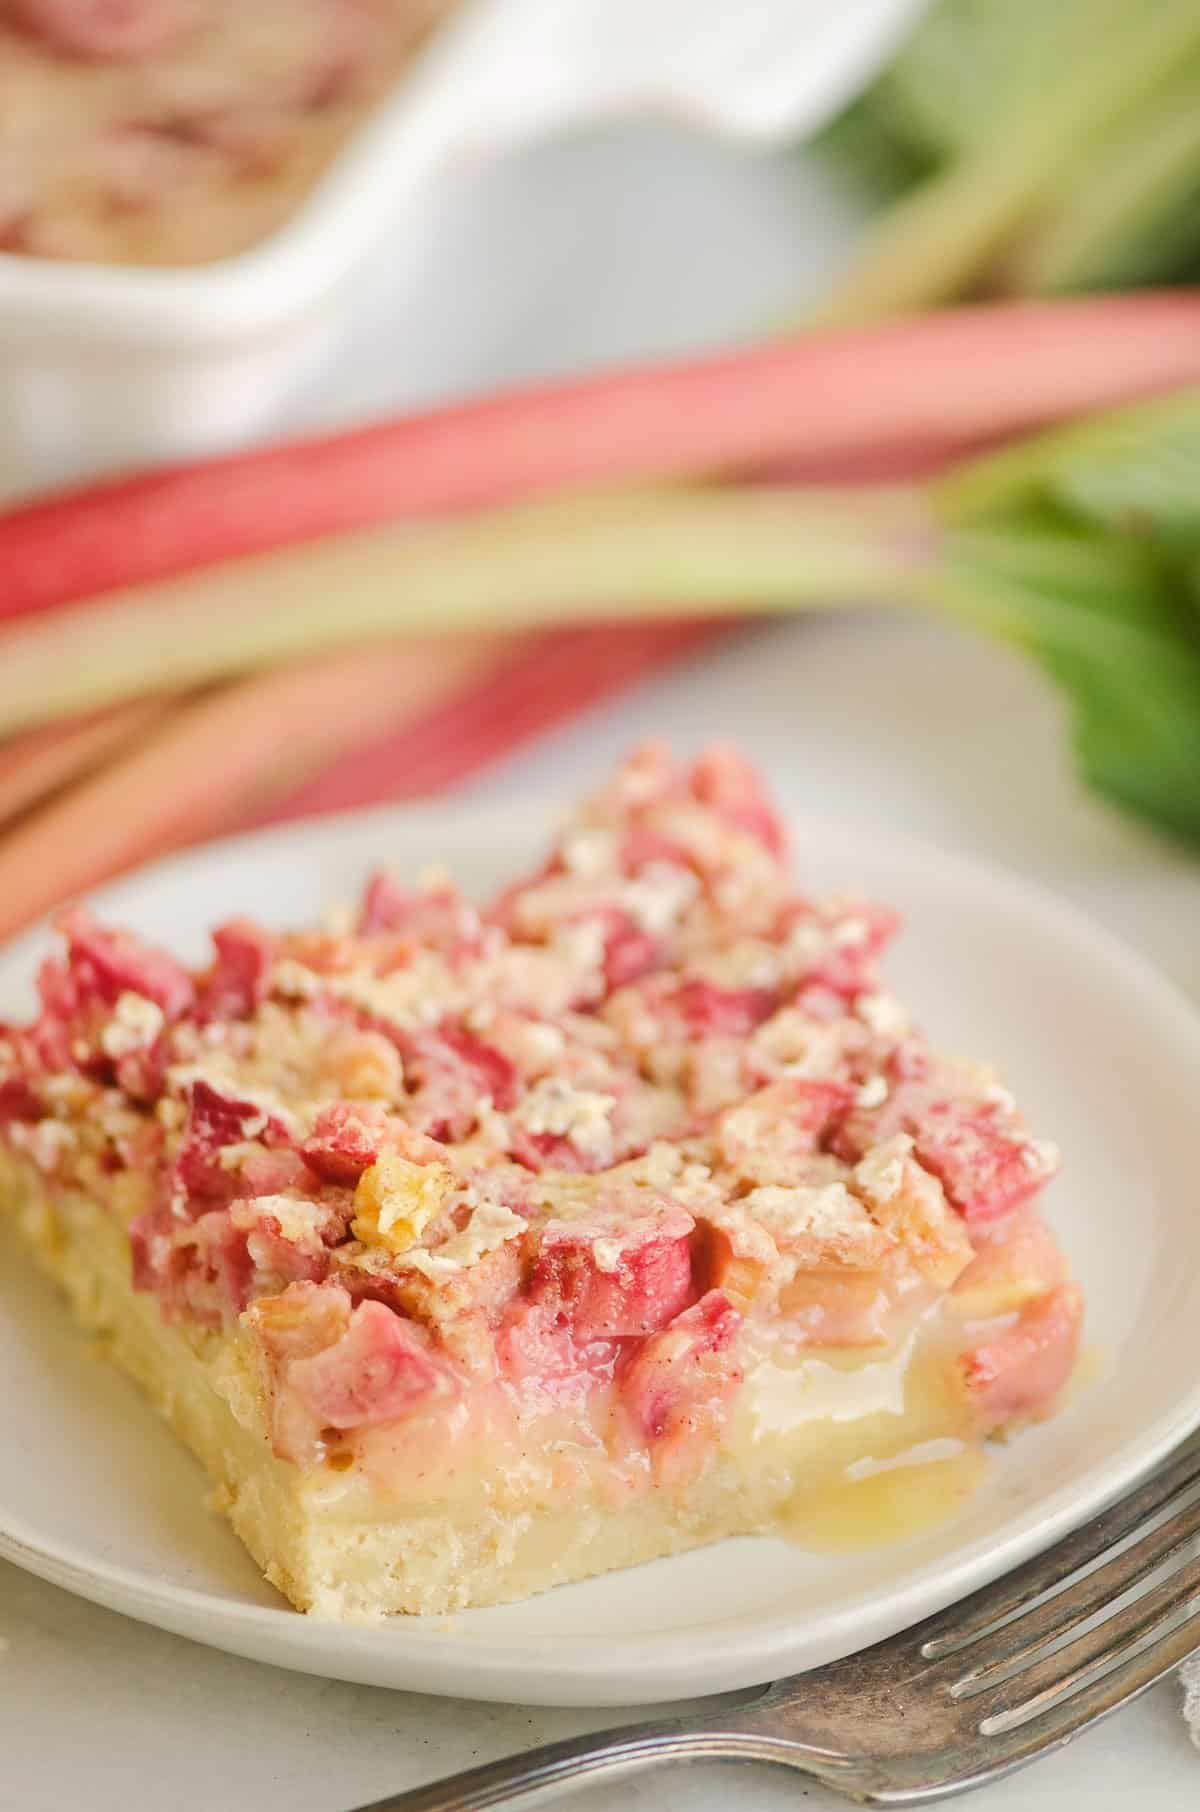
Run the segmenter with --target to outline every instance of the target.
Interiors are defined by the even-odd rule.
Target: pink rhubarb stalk
[[[413,800],[435,796],[626,686],[644,681],[655,669],[709,643],[729,631],[721,621],[646,622],[611,627],[560,630],[513,639],[508,650],[471,685],[425,715],[355,747],[281,799],[253,815],[252,823],[260,823],[360,807],[384,800]]]
[[[409,517],[459,511],[577,485],[755,469],[801,461],[812,471],[915,446],[958,447],[1020,433],[1069,415],[1200,380],[1200,293],[1175,291],[1110,298],[985,305],[867,328],[799,336],[715,357],[514,392],[356,430],[91,486],[18,507],[0,516],[0,616],[17,617],[227,561]]]
[[[363,739],[418,720],[472,684],[496,661],[504,644],[498,639],[477,636],[468,641],[357,647],[326,658],[293,664],[174,707],[152,732],[102,770],[31,815],[0,842],[0,937],[10,933],[54,905],[137,863],[214,834],[264,808]]]
[[[53,725],[12,738],[0,746],[0,826],[78,777],[88,775],[159,716],[166,707],[161,699],[138,700],[61,725]]]

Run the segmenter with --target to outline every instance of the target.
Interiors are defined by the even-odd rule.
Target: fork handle
[[[356,1808],[351,1812],[484,1812],[489,1807],[532,1803],[537,1797],[593,1782],[599,1777],[616,1776],[673,1762],[729,1760],[784,1762],[802,1769],[810,1756],[814,1772],[820,1772],[821,1751],[789,1740],[783,1741],[704,1715],[615,1728],[559,1741],[476,1767],[422,1787],[392,1795]]]

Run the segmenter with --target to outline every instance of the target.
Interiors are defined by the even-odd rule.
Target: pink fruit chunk
[[[513,1063],[497,1049],[459,1027],[447,1024],[442,1026],[438,1033],[441,1043],[475,1079],[479,1094],[488,1094],[497,1110],[505,1111],[515,1103],[520,1089],[519,1076]]]
[[[321,1110],[315,1119],[310,1135],[300,1149],[304,1160],[322,1180],[353,1186],[366,1168],[377,1160],[387,1125],[387,1117],[381,1109],[362,1104],[337,1102]]]
[[[739,1382],[740,1372],[730,1361],[729,1351],[743,1319],[722,1291],[713,1289],[661,1331],[645,1341],[626,1369],[621,1384],[622,1399],[642,1434],[655,1439],[681,1432],[703,1409],[724,1397]]]
[[[692,979],[682,983],[668,1000],[683,1019],[690,1033],[697,1036],[709,1033],[746,1037],[774,1013],[779,1003],[777,991],[759,987],[724,989],[702,980]]]
[[[449,1374],[431,1357],[416,1326],[377,1301],[360,1301],[344,1333],[326,1349],[290,1364],[287,1383],[322,1425],[344,1430],[390,1422],[408,1414],[418,1402],[449,1385]]]
[[[604,975],[609,992],[635,981],[655,967],[660,959],[661,947],[659,940],[641,929],[628,912],[613,907],[605,916]]]
[[[805,1150],[815,1150],[826,1142],[831,1129],[845,1111],[852,1096],[849,1086],[839,1080],[789,1079],[773,1085],[785,1104],[785,1116],[788,1123],[801,1140]]]
[[[161,1211],[149,1211],[136,1217],[127,1228],[131,1257],[131,1281],[134,1291],[149,1291],[158,1287],[162,1262],[170,1237],[170,1223]]]
[[[192,1007],[195,991],[191,976],[171,955],[128,931],[101,927],[82,908],[64,915],[59,925],[68,942],[68,964],[77,1002],[97,999],[111,1005],[123,991],[139,994],[156,1003],[168,1019],[177,1017]]]
[[[791,1005],[800,1010],[808,1018],[821,1023],[832,1023],[843,1018],[846,1012],[846,998],[842,993],[836,992],[819,981],[801,981],[792,998]]]
[[[695,870],[696,858],[682,843],[649,826],[636,824],[629,828],[620,846],[619,861],[622,872],[632,877],[651,864],[665,864],[691,871]]]
[[[412,1124],[435,1140],[454,1141],[467,1137],[477,1123],[481,1105],[486,1098],[502,1111],[514,1103],[519,1092],[519,1077],[514,1065],[499,1051],[460,1028],[448,1025],[407,1037],[403,1043],[404,1066],[416,1085],[407,1108]]]
[[[477,911],[451,882],[428,891],[409,892],[390,872],[381,869],[371,876],[363,897],[358,926],[359,935],[377,937],[392,935],[455,955],[467,955],[478,949],[481,929]]]
[[[551,1222],[543,1229],[527,1293],[529,1300],[546,1308],[581,1341],[638,1336],[663,1328],[682,1310],[693,1293],[689,1238],[694,1221],[683,1209],[670,1209],[663,1216],[631,1224],[596,1216],[580,1222]]]
[[[870,900],[854,900],[841,905],[835,914],[801,898],[790,903],[782,911],[776,928],[778,936],[791,940],[801,967],[796,977],[799,994],[808,1001],[822,990],[836,997],[843,1012],[845,1003],[870,986],[878,958],[899,928],[899,914]],[[806,955],[804,939],[811,936],[813,955]]]
[[[932,1066],[929,1049],[916,1037],[906,1037],[888,1051],[883,1066],[887,1076],[892,1082],[921,1082],[928,1079]]]
[[[118,122],[94,141],[91,152],[91,173],[104,207],[115,213],[133,213],[162,206],[183,183],[191,179],[205,151],[180,120],[155,119],[151,122],[135,118]]]
[[[191,1195],[231,1194],[240,1192],[235,1174],[221,1165],[218,1154],[223,1148],[254,1139],[286,1141],[286,1128],[254,1102],[221,1093],[207,1081],[197,1078],[189,1087],[189,1118],[173,1169],[178,1183]]]
[[[839,1154],[854,1162],[873,1146],[901,1131],[913,1137],[916,1159],[941,1182],[949,1201],[968,1222],[987,1222],[1012,1212],[1038,1194],[1057,1166],[1056,1154],[1029,1138],[1010,1105],[983,1099],[969,1081],[935,1076],[930,1080],[898,1081],[881,1108],[851,1112],[837,1131],[834,1145]]]
[[[278,1197],[237,1199],[229,1210],[231,1224],[245,1235],[247,1250],[255,1271],[254,1294],[259,1295],[283,1289],[287,1284],[300,1281],[317,1283],[323,1280],[329,1271],[329,1251],[322,1236],[327,1219],[340,1226],[335,1216],[326,1216],[316,1204],[302,1204],[288,1218],[287,1225],[272,1204]]]
[[[995,1428],[1019,1416],[1034,1416],[1048,1412],[1070,1378],[1077,1357],[1083,1309],[1082,1294],[1077,1286],[1067,1283],[1023,1309],[1010,1325],[988,1340],[964,1353],[961,1363],[965,1387],[985,1429]]]
[[[365,936],[403,928],[414,904],[413,898],[388,870],[378,870],[370,876],[364,894],[358,922],[358,933]]]
[[[1006,1214],[1032,1198],[1044,1185],[1054,1166],[1040,1159],[1037,1147],[1027,1138],[1006,1129],[988,1109],[974,1110],[966,1103],[951,1101],[932,1105],[914,1131],[916,1158],[941,1181],[951,1202],[968,1221],[987,1221]]]
[[[783,1171],[824,1148],[854,1095],[849,1085],[839,1081],[787,1077],[762,1088],[720,1114],[714,1126],[714,1136],[720,1156],[727,1163],[755,1177],[765,1173],[764,1167]]]
[[[751,763],[737,749],[717,744],[701,755],[693,765],[688,778],[690,790],[697,801],[710,807],[734,826],[747,832],[759,841],[777,858],[782,858],[787,848],[787,836],[782,821],[766,797],[760,777]]]
[[[147,1048],[130,1051],[116,1060],[115,1077],[117,1085],[133,1099],[144,1104],[149,1104],[158,1100],[164,1089],[169,1058],[166,1041],[159,1036]]]
[[[21,1077],[15,1076],[0,1080],[0,1129],[18,1121],[35,1121],[41,1118],[44,1110],[40,1100],[28,1083]]]
[[[965,1223],[948,1202],[939,1181],[911,1156],[910,1141],[902,1135],[876,1149],[854,1172],[850,1186],[867,1207],[877,1226],[896,1240],[915,1269],[938,1290],[948,1290],[976,1260]]]
[[[189,9],[183,0],[9,0],[7,11],[19,25],[45,41],[53,49],[67,55],[99,61],[136,61],[151,55],[172,38],[187,21]]]
[[[311,1176],[301,1155],[291,1147],[278,1146],[269,1148],[252,1142],[244,1152],[239,1152],[236,1174],[239,1193],[251,1197],[287,1193],[307,1194],[311,1186]]]
[[[178,1283],[177,1300],[187,1315],[216,1324],[229,1322],[244,1309],[250,1298],[253,1269],[244,1234],[234,1226],[225,1212],[216,1209],[178,1233],[172,1267]]]
[[[316,1285],[301,1282],[289,1287],[281,1293],[255,1301],[247,1312],[246,1321],[258,1337],[271,1369],[278,1376],[297,1360],[309,1357],[333,1345],[349,1327],[352,1305],[346,1292],[336,1284]]]
[[[26,1060],[52,1073],[70,1068],[72,1062],[73,1024],[80,1012],[79,992],[65,962],[56,957],[47,957],[39,966],[37,973],[37,989],[42,1009],[38,1019],[28,1032],[16,1035],[26,1043],[15,1043],[19,1055],[24,1051]]]
[[[955,1283],[948,1303],[964,1320],[984,1320],[1013,1312],[1042,1297],[1066,1280],[1065,1260],[1055,1240],[1035,1209],[1016,1214],[1001,1223],[983,1223],[974,1234],[974,1256]]]
[[[37,989],[45,1021],[68,1022],[81,1010],[80,976],[65,962],[56,956],[49,956],[40,965],[37,972]]]
[[[275,102],[256,103],[252,98],[234,93],[226,105],[202,105],[198,110],[185,99],[177,119],[163,121],[163,128],[183,152],[195,157],[221,160],[234,175],[252,178],[269,175],[281,165],[294,141],[296,126],[285,105]]]
[[[619,763],[608,781],[592,798],[591,805],[604,822],[623,821],[634,818],[668,798],[680,796],[682,790],[680,775],[669,745],[664,739],[648,738],[633,747]]]
[[[152,1211],[135,1219],[129,1227],[133,1288],[157,1292],[163,1317],[167,1321],[192,1319],[209,1326],[227,1325],[245,1308],[250,1297],[254,1268],[243,1231],[233,1225],[225,1209],[210,1209],[189,1223],[179,1223],[165,1210]]]
[[[324,10],[323,33],[315,58],[306,73],[300,98],[302,106],[316,110],[343,102],[351,95],[370,63],[374,37],[371,11],[354,0],[331,0]]]
[[[526,1128],[515,1126],[510,1128],[509,1141],[510,1154],[516,1162],[535,1172],[554,1170],[572,1173],[585,1173],[603,1166],[603,1158],[590,1159],[576,1148],[566,1136],[547,1133],[530,1133]]]
[[[335,1284],[293,1283],[278,1294],[263,1297],[252,1303],[245,1313],[243,1324],[259,1342],[270,1382],[272,1448],[278,1456],[303,1464],[312,1464],[322,1456],[321,1423],[286,1385],[289,1369],[296,1361],[312,1356],[333,1345],[348,1328],[353,1306],[345,1290]]]
[[[247,1018],[263,1002],[268,992],[275,945],[274,939],[252,921],[243,918],[231,921],[217,928],[212,935],[217,957],[200,987],[199,1010],[204,1019]]]
[[[519,1390],[524,1398],[559,1407],[577,1405],[584,1401],[598,1380],[610,1380],[623,1346],[618,1339],[579,1339],[548,1305],[521,1299],[508,1307],[495,1336],[496,1354],[503,1380]]]

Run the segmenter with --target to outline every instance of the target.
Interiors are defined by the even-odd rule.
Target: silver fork
[[[858,1803],[886,1806],[913,1806],[982,1784],[1058,1746],[1151,1686],[1200,1646],[1200,1436],[1193,1436],[1159,1471],[1088,1524],[1018,1569],[904,1633],[829,1665],[774,1683],[743,1705],[595,1733],[551,1744],[356,1808],[356,1812],[479,1812],[665,1762],[731,1760],[774,1763],[814,1777]]]

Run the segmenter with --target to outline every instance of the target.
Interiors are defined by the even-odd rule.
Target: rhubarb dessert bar
[[[191,265],[233,257],[285,226],[378,105],[405,79],[415,58],[455,5],[455,0],[8,0],[0,5],[0,252],[50,259],[132,265]]]
[[[750,768],[726,748],[680,766],[657,744],[637,750],[560,831],[538,869],[476,906],[443,873],[370,879],[358,911],[322,928],[275,931],[236,917],[214,931],[212,958],[200,971],[78,909],[61,919],[63,950],[41,966],[39,1016],[4,1032],[0,1061],[0,1200],[116,1362],[135,1377],[212,1474],[216,1500],[271,1581],[304,1611],[347,1619],[493,1603],[742,1532],[790,1530],[802,1540],[905,1533],[924,1478],[961,1498],[990,1438],[1053,1409],[1076,1359],[1082,1303],[1037,1202],[1058,1161],[990,1071],[935,1052],[877,974],[894,914],[854,896],[816,897],[791,882],[782,827]]]

